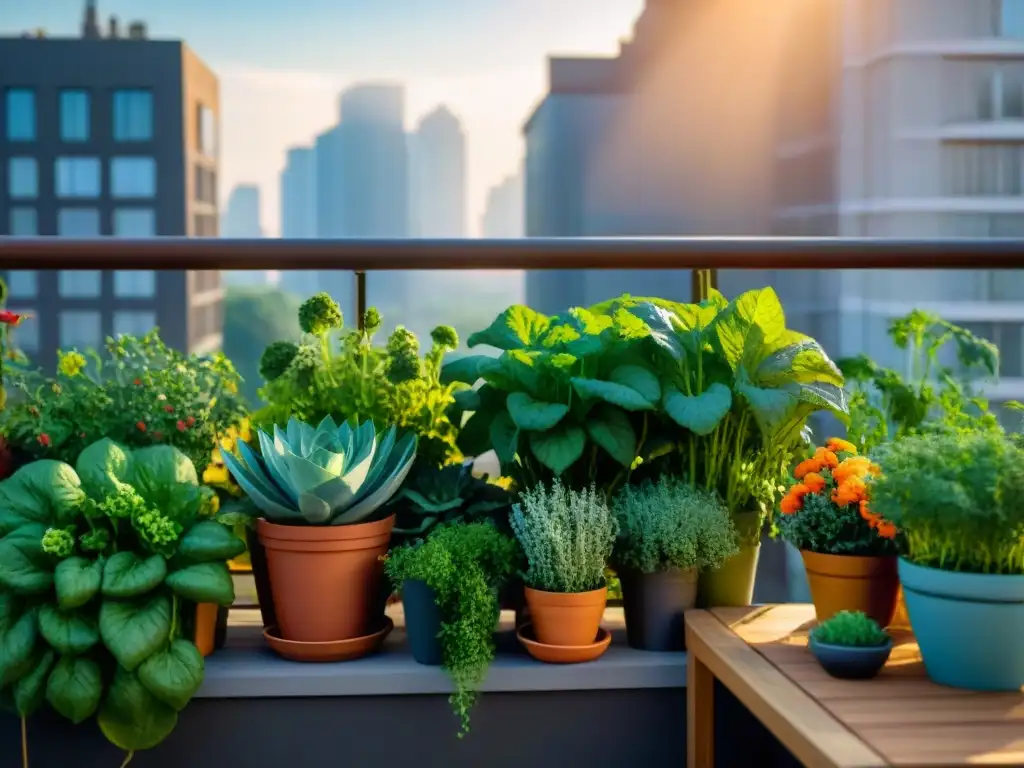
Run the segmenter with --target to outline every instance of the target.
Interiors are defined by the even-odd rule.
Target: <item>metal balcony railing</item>
[[[723,269],[971,269],[1024,269],[1024,240],[1007,239],[893,240],[824,238],[530,238],[510,240],[455,239],[451,240],[388,240],[366,239],[326,240],[167,238],[133,239],[111,238],[77,239],[42,237],[24,238],[0,238],[0,269],[332,270],[353,271],[356,275],[356,300],[360,318],[366,305],[365,275],[367,271],[418,270],[693,269],[693,296],[702,298],[716,282],[717,271]]]

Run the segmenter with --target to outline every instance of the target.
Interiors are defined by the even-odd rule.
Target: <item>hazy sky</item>
[[[337,119],[337,94],[348,84],[361,81],[403,81],[407,87],[407,127],[441,102],[462,118],[468,137],[470,233],[476,234],[487,190],[518,168],[523,152],[521,125],[546,89],[546,57],[552,53],[599,54],[616,52],[619,38],[628,36],[644,0],[286,0],[99,0],[100,18],[116,14],[124,25],[135,18],[147,21],[152,37],[184,39],[220,75],[222,114],[222,199],[237,182],[254,182],[262,188],[264,228],[271,234],[278,234],[278,177],[287,147],[307,142]],[[77,34],[84,0],[0,0],[0,33],[16,33],[41,26],[52,35]]]

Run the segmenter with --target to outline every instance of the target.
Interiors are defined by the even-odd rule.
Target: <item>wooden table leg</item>
[[[687,768],[714,768],[714,677],[709,668],[691,653],[687,662]]]

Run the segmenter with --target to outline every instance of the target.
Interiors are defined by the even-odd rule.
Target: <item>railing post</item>
[[[355,271],[355,283],[357,323],[358,330],[364,330],[364,324],[366,309],[366,275],[365,271]]]
[[[709,269],[695,269],[691,270],[691,301],[696,303],[705,300],[710,296],[711,290],[718,290],[717,269],[707,268]]]

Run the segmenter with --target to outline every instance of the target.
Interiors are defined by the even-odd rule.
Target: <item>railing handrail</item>
[[[247,240],[170,237],[131,239],[107,237],[84,239],[54,237],[0,238],[0,269],[109,269],[338,270],[351,271],[406,270],[697,269],[1024,269],[1024,239],[961,239],[739,238],[532,238],[497,240],[475,239],[424,240],[416,239],[263,239]]]

